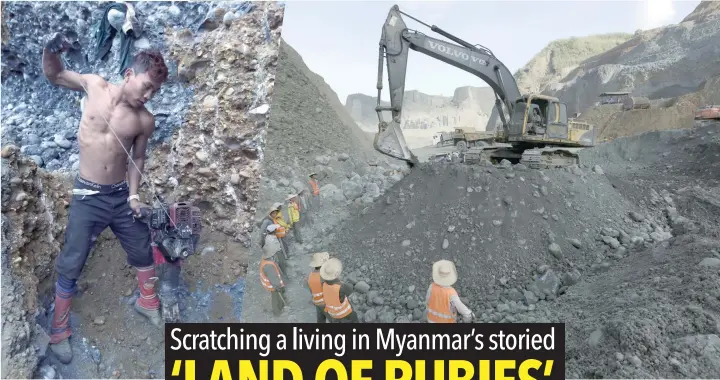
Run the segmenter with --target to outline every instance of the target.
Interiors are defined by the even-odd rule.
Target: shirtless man
[[[127,263],[136,268],[140,296],[135,305],[135,310],[159,328],[163,326],[159,310],[160,304],[155,289],[156,277],[151,246],[151,235],[147,225],[132,216],[139,214],[141,208],[149,207],[140,202],[138,194],[148,141],[155,129],[155,118],[144,106],[160,88],[167,78],[168,72],[162,56],[155,52],[141,52],[134,57],[134,63],[126,70],[122,85],[110,84],[98,75],[77,73],[64,69],[60,56],[70,45],[63,35],[58,33],[45,45],[42,58],[43,72],[52,84],[77,91],[85,92],[87,96],[78,132],[80,159],[79,175],[76,179],[68,219],[63,248],[56,260],[57,279],[54,316],[52,320],[50,349],[64,365],[72,360],[73,355],[69,340],[72,333],[69,323],[69,311],[76,284],[95,240],[109,226],[127,253]],[[133,164],[128,162],[127,152],[132,151]]]

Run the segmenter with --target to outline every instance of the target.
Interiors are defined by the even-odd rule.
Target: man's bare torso
[[[150,113],[144,108],[140,109],[134,109],[113,99],[113,95],[119,92],[117,87],[99,78],[89,83],[87,89],[89,93],[84,101],[83,112],[78,132],[78,138],[80,153],[80,176],[85,179],[100,184],[114,184],[125,180],[129,158],[128,154],[131,150],[135,138],[143,132],[143,117]]]

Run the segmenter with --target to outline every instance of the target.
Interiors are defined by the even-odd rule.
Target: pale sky
[[[646,0],[638,1],[503,1],[399,1],[395,2],[375,1],[287,1],[282,36],[301,56],[310,69],[322,76],[338,95],[342,103],[350,93],[362,93],[376,97],[378,46],[382,26],[392,5],[398,3],[400,10],[430,25],[435,25],[471,43],[487,46],[514,73],[550,42],[557,39],[618,32],[634,33],[638,29],[649,29],[679,22],[698,5],[699,1]],[[482,80],[461,70],[411,49],[405,90],[418,90],[428,94],[452,96],[455,88],[462,86],[487,86]],[[435,38],[446,39],[412,20],[404,17],[407,26]],[[383,99],[388,100],[388,92],[384,90]],[[387,90],[387,79],[382,85]]]

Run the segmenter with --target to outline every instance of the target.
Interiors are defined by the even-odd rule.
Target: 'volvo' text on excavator
[[[595,130],[591,124],[568,119],[566,104],[554,97],[537,94],[522,95],[513,76],[504,64],[498,60],[490,50],[480,45],[473,45],[454,36],[435,26],[428,25],[402,12],[396,4],[391,9],[384,24],[379,47],[377,112],[379,120],[378,131],[374,140],[374,148],[387,155],[407,161],[412,165],[419,162],[406,144],[401,127],[401,121],[407,64],[410,49],[420,52],[475,75],[487,83],[495,91],[496,103],[486,129],[493,132],[486,138],[470,144],[459,142],[457,148],[463,152],[466,161],[507,159],[524,164],[532,168],[562,167],[580,163],[576,150],[595,145]],[[402,14],[426,26],[435,32],[457,43],[458,45],[427,36],[417,31],[408,29],[401,16]],[[390,106],[382,106],[381,99],[383,84],[383,61],[387,62],[388,78],[390,94]],[[391,121],[384,121],[383,111],[391,111]]]

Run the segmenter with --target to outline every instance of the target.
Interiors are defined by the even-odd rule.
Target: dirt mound
[[[68,192],[69,184],[39,169],[33,160],[19,156],[19,149],[14,146],[4,146],[2,153],[2,295],[2,354],[2,378],[31,378],[42,352],[37,353],[35,347],[43,349],[49,338],[36,323],[35,318],[40,310],[38,283],[52,277],[55,258],[62,242],[63,227],[67,218],[66,207],[70,198]]]
[[[650,217],[640,224],[632,221],[626,213],[638,209],[619,194],[604,175],[584,169],[539,171],[527,170],[522,166],[482,167],[452,164],[438,165],[426,164],[416,169],[362,216],[346,222],[341,229],[353,233],[339,233],[330,247],[347,262],[348,277],[356,281],[363,280],[396,298],[412,297],[421,302],[430,279],[430,263],[445,257],[458,263],[460,274],[458,289],[463,295],[471,295],[471,303],[479,308],[482,299],[475,296],[491,293],[496,286],[523,286],[534,270],[543,265],[552,265],[559,273],[594,265],[595,258],[588,255],[595,250],[602,251],[605,244],[615,245],[621,231],[661,241],[667,236],[661,223]],[[598,235],[607,235],[606,242],[596,240]]]
[[[622,138],[582,152],[583,161],[593,167],[566,170],[528,171],[521,166],[471,167],[457,164],[424,165],[414,170],[362,215],[343,223],[329,247],[345,262],[344,279],[356,285],[351,300],[365,322],[420,322],[424,320],[424,296],[431,279],[431,262],[442,258],[456,261],[460,278],[455,286],[481,322],[557,322],[566,323],[567,378],[720,377],[720,308],[720,246],[718,222],[720,207],[717,166],[720,155],[717,127],[653,132],[630,138]]]

